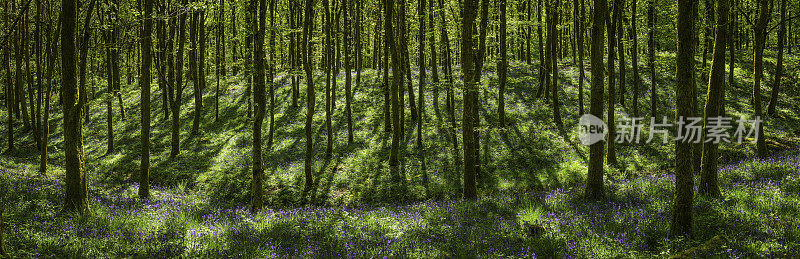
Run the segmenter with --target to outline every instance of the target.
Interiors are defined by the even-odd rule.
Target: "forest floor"
[[[247,257],[321,256],[378,257],[527,257],[531,255],[566,257],[665,256],[691,249],[699,254],[741,257],[796,257],[800,252],[800,101],[797,84],[800,57],[789,54],[777,115],[766,120],[764,128],[771,155],[766,159],[753,159],[754,143],[720,145],[720,180],[723,199],[695,198],[694,237],[688,240],[668,238],[674,182],[674,143],[617,144],[618,164],[606,167],[607,200],[592,202],[581,199],[589,150],[577,138],[578,106],[578,70],[572,63],[560,63],[560,96],[565,130],[559,130],[552,122],[552,107],[535,96],[538,85],[536,65],[510,64],[506,106],[511,125],[503,129],[496,127],[497,81],[494,64],[487,65],[481,90],[481,173],[479,177],[480,202],[459,201],[460,176],[458,150],[453,149],[452,134],[457,134],[460,148],[460,82],[455,83],[457,127],[451,128],[444,100],[444,85],[439,86],[440,100],[434,105],[432,87],[426,89],[422,148],[416,144],[416,125],[406,113],[405,139],[401,146],[401,182],[393,181],[386,166],[391,136],[383,131],[383,97],[378,71],[364,71],[362,85],[354,88],[353,115],[354,143],[348,146],[344,104],[344,76],[340,74],[333,120],[334,149],[330,157],[325,156],[324,74],[316,73],[317,111],[314,118],[315,186],[310,195],[311,205],[300,206],[303,178],[305,81],[301,81],[299,107],[292,107],[288,76],[281,74],[277,76],[274,143],[265,153],[267,209],[252,215],[247,209],[251,173],[252,121],[248,119],[244,76],[230,76],[221,81],[218,121],[214,116],[215,78],[210,75],[204,96],[200,135],[189,135],[194,111],[191,83],[184,93],[181,111],[181,153],[176,159],[169,159],[170,125],[162,109],[162,91],[153,84],[151,200],[137,199],[139,156],[139,92],[136,84],[123,86],[126,120],[121,119],[118,103],[114,102],[116,150],[106,154],[106,105],[100,98],[92,102],[90,121],[84,125],[90,213],[83,215],[63,214],[63,144],[61,107],[56,103],[52,110],[49,170],[46,176],[38,174],[38,156],[30,132],[19,134],[22,124],[17,122],[16,149],[0,156],[6,241],[14,257],[212,257],[241,255]],[[744,59],[735,67],[735,85],[727,90],[727,114],[734,118],[751,116],[752,61]],[[657,100],[660,116],[674,116],[674,53],[660,52],[657,58]],[[642,68],[638,116],[649,116],[650,74]],[[775,55],[767,50],[763,107],[768,103]],[[89,80],[96,96],[104,96],[105,82],[100,75]],[[616,107],[617,119],[633,113],[630,97]],[[705,100],[705,80],[698,78],[700,108]],[[583,93],[588,111],[588,78]],[[630,94],[632,71],[628,66],[627,79]],[[0,112],[0,121],[6,121],[8,115]],[[269,133],[269,116],[263,134]],[[457,68],[453,78],[461,78]]]

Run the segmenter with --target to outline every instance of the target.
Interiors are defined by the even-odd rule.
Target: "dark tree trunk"
[[[150,71],[151,59],[151,40],[153,0],[144,0],[144,24],[141,39],[142,63],[140,73],[141,105],[141,120],[140,122],[142,127],[141,140],[142,149],[141,154],[139,193],[140,198],[145,199],[149,198],[150,150],[150,91],[151,75]]]
[[[590,113],[597,118],[603,118],[604,72],[603,60],[604,54],[604,27],[607,15],[607,2],[604,0],[594,0],[591,46],[591,64],[590,62],[592,81],[591,79],[590,102]],[[600,199],[604,197],[604,178],[603,153],[603,141],[598,142],[590,145],[589,162],[585,195],[588,199]]]
[[[171,144],[170,157],[175,158],[180,152],[180,109],[182,102],[183,91],[184,85],[183,81],[184,69],[184,60],[183,56],[184,52],[184,44],[186,40],[186,12],[182,11],[181,10],[179,20],[177,49],[175,65],[175,69],[176,81],[173,94],[172,113],[173,113],[171,127]],[[186,8],[187,4],[187,0],[181,0],[181,8]]]
[[[250,0],[249,10],[252,18],[257,19],[258,23],[251,24],[251,29],[254,34],[254,60],[253,83],[255,111],[255,115],[253,125],[253,180],[251,188],[251,213],[254,213],[262,207],[262,198],[263,194],[262,185],[262,177],[263,173],[262,162],[262,144],[261,133],[262,125],[265,113],[265,107],[266,103],[265,98],[264,39],[264,30],[266,27],[266,4],[265,0]]]
[[[86,177],[84,171],[84,156],[81,109],[79,102],[79,89],[77,84],[76,61],[76,47],[77,3],[73,0],[62,0],[62,17],[63,27],[61,32],[62,74],[63,117],[64,121],[63,125],[65,157],[65,195],[64,210],[83,212],[88,208]]]
[[[270,117],[269,122],[269,127],[267,147],[270,151],[273,145],[275,128],[275,85],[274,80],[277,67],[276,54],[277,50],[276,45],[276,36],[275,13],[277,5],[277,0],[269,0],[270,16],[270,54],[269,73],[267,77],[267,82],[269,85],[269,93],[270,97],[269,110]]]
[[[622,0],[615,0],[612,11],[613,13],[610,21],[607,22],[608,46],[609,46],[607,62],[608,62],[608,89],[607,114],[608,136],[612,136],[606,142],[606,159],[608,163],[612,165],[617,163],[615,148],[615,142],[612,138],[616,136],[615,125],[615,104],[616,100],[615,93],[615,72],[614,59],[616,56],[615,47],[616,43],[616,27],[620,16],[622,5]]]
[[[344,20],[343,42],[344,46],[344,57],[345,89],[345,97],[346,99],[345,110],[348,132],[347,140],[348,138],[348,145],[353,144],[353,135],[352,114],[351,109],[352,97],[351,80],[352,82],[351,69],[351,38],[352,25],[351,21],[353,18],[350,11],[352,6],[350,2],[345,1],[343,2]]]
[[[390,42],[388,37],[389,32],[387,29],[386,22],[391,23],[391,21],[387,19],[387,17],[389,10],[385,8],[387,7],[386,0],[383,0],[383,30],[384,42],[382,50],[383,50],[383,68],[382,85],[384,97],[383,113],[384,115],[384,132],[392,132],[392,126],[393,124],[391,114],[391,87],[389,84],[389,50]]]
[[[585,114],[584,109],[584,98],[583,87],[585,79],[584,54],[584,37],[583,39],[584,24],[583,24],[585,13],[585,7],[584,0],[580,0],[580,12],[579,21],[577,18],[575,23],[577,28],[576,37],[578,53],[578,64],[579,74],[578,91],[579,113],[581,115]],[[634,28],[633,30],[635,33],[635,18],[634,20],[633,24]],[[633,9],[635,10],[635,0],[634,0]],[[636,59],[634,53],[634,65]],[[577,12],[577,6],[574,11]],[[635,17],[635,11],[634,13],[633,17]],[[636,71],[636,68],[633,69]]]
[[[650,81],[651,79],[650,88],[650,113],[652,118],[658,118],[657,101],[656,80],[655,55],[655,45],[654,36],[655,16],[654,12],[655,5],[655,0],[650,0],[648,8],[648,51],[650,74]]]
[[[505,89],[507,81],[507,68],[508,64],[507,55],[507,33],[506,0],[499,0],[500,13],[499,42],[500,59],[497,66],[499,78],[498,114],[499,120],[499,125],[502,129],[506,126],[505,103]]]
[[[206,43],[205,36],[205,10],[200,10],[195,17],[197,19],[196,24],[196,28],[198,37],[197,42],[199,42],[199,49],[196,50],[196,62],[195,60],[197,74],[195,75],[194,100],[195,107],[194,110],[194,118],[192,128],[192,135],[196,135],[199,134],[199,130],[203,107],[203,100],[202,95],[205,90],[206,83],[205,68],[205,47]]]
[[[692,91],[695,86],[693,73],[695,73],[694,67],[695,45],[696,34],[695,29],[695,22],[697,1],[685,0],[678,0],[678,7],[677,26],[678,32],[678,51],[676,61],[677,65],[676,76],[676,117],[690,117],[694,116]],[[670,232],[673,237],[682,235],[691,236],[692,232],[693,175],[692,154],[693,144],[686,140],[677,140],[675,150],[676,156],[675,181],[675,198]],[[724,43],[720,46],[724,49]]]
[[[776,107],[778,99],[780,88],[781,80],[783,76],[783,51],[785,42],[786,34],[786,0],[781,0],[780,23],[780,28],[778,34],[778,53],[775,76],[769,104],[768,109],[768,115],[774,115],[776,111]]]
[[[757,120],[761,118],[762,114],[761,97],[761,83],[763,79],[763,54],[765,46],[767,33],[767,28],[770,18],[770,8],[769,4],[770,0],[759,0],[759,5],[758,20],[754,27],[754,54],[753,99],[754,116]],[[765,142],[766,137],[763,130],[763,123],[759,123],[756,130],[759,134],[756,141],[756,153],[758,157],[763,158],[767,156],[767,150]]]
[[[436,32],[434,24],[434,14],[436,11],[434,4],[434,0],[429,0],[429,7],[430,11],[428,14],[428,25],[430,36],[428,39],[428,44],[431,49],[431,60],[432,83],[433,101],[434,109],[438,111],[439,105],[439,83],[440,85],[438,66],[438,56],[436,44],[435,42]]]
[[[717,1],[717,11],[716,31],[712,62],[703,121],[704,122],[703,139],[706,139],[706,135],[710,133],[709,124],[709,120],[722,115],[719,107],[722,97],[721,93],[725,83],[725,55],[726,45],[728,41],[728,28],[724,27],[728,24],[729,0]],[[698,188],[698,193],[716,197],[721,195],[719,190],[717,176],[718,172],[717,163],[717,156],[718,143],[710,142],[704,142],[702,149],[702,159],[700,184]]]
[[[618,48],[619,58],[618,62],[619,72],[618,88],[619,94],[619,102],[620,106],[624,107],[626,97],[625,92],[627,91],[626,82],[626,68],[624,38],[625,16],[624,14],[625,0],[621,0],[621,4],[618,11],[621,14],[617,16],[616,25],[617,36],[616,34]]]
[[[394,5],[394,0],[384,0],[384,10],[385,12],[384,27],[386,42],[390,49],[391,54],[392,68],[391,104],[392,110],[392,136],[389,160],[389,165],[393,175],[396,175],[399,167],[399,148],[401,135],[400,106],[399,98],[403,80],[401,69],[402,62],[401,55],[398,44],[395,38],[393,25]]]
[[[326,77],[325,78],[325,116],[326,138],[326,145],[325,156],[330,157],[332,153],[333,145],[331,110],[332,110],[331,103],[331,93],[332,69],[333,63],[332,58],[333,54],[332,37],[331,39],[333,20],[330,9],[329,2],[331,0],[323,0],[324,18],[325,23],[324,27],[325,39],[325,48],[323,58],[323,65]]]
[[[639,86],[640,81],[639,68],[638,52],[639,54],[638,42],[637,17],[637,1],[633,0],[631,8],[631,29],[629,32],[629,36],[632,40],[631,52],[632,58],[633,87],[632,91],[633,95],[633,113],[634,117],[639,117],[639,93],[640,95]]]
[[[422,143],[422,125],[424,121],[424,99],[424,93],[426,86],[426,79],[427,75],[425,61],[425,31],[426,33],[424,17],[425,19],[425,0],[419,0],[418,10],[419,30],[418,58],[419,70],[418,97],[418,106],[417,110],[419,114],[417,125],[417,146],[421,149],[423,148]]]
[[[474,33],[474,26],[477,10],[477,0],[464,0],[463,7],[461,13],[462,17],[461,30],[462,35],[461,40],[461,59],[464,85],[462,126],[463,130],[462,140],[464,144],[463,198],[471,200],[477,199],[477,195],[476,174],[479,167],[476,160],[477,156],[476,150],[478,145],[475,142],[475,131],[474,127],[476,116],[477,107],[475,107],[478,91],[475,79],[476,77],[476,63],[475,48],[473,39]]]
[[[547,85],[549,84],[549,80],[547,80],[549,71],[549,60],[550,62],[549,53],[549,49],[545,50],[543,44],[543,33],[542,24],[544,24],[542,17],[542,1],[537,1],[537,15],[538,19],[537,28],[538,40],[539,60],[539,86],[536,94],[536,98],[540,98],[544,91],[545,97],[545,102],[547,102]]]
[[[305,132],[306,143],[304,164],[305,178],[305,194],[313,188],[313,138],[312,134],[313,128],[313,120],[315,101],[315,93],[313,79],[311,59],[312,48],[311,37],[313,22],[313,14],[314,0],[306,0],[305,11],[305,18],[303,34],[303,61],[307,85],[306,96],[306,103],[307,107],[306,111]]]

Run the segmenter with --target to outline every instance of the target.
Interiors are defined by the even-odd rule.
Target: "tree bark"
[[[86,179],[84,171],[84,155],[81,109],[79,98],[79,91],[77,83],[76,62],[76,47],[77,3],[73,0],[62,0],[62,11],[63,27],[61,32],[62,74],[63,115],[64,121],[63,125],[65,157],[65,195],[64,210],[70,211],[84,212],[88,206]]]
[[[266,27],[266,4],[265,0],[251,0],[249,8],[252,17],[259,22],[251,24],[254,35],[254,53],[253,60],[254,64],[253,79],[254,101],[255,114],[253,128],[253,179],[251,193],[251,212],[255,214],[262,206],[262,195],[263,197],[262,182],[263,169],[262,166],[262,144],[261,133],[265,110],[265,83],[264,54],[264,30]]]
[[[754,55],[753,100],[754,115],[755,119],[760,119],[762,115],[761,97],[761,84],[763,77],[763,54],[765,46],[767,33],[767,27],[769,23],[771,11],[769,4],[770,0],[759,0],[758,20],[754,27]],[[758,157],[763,158],[767,156],[767,150],[765,142],[766,135],[763,129],[763,123],[759,123],[756,131],[759,134],[756,138],[756,153]]]
[[[507,55],[507,20],[506,13],[507,11],[506,0],[499,0],[500,13],[499,42],[500,59],[497,66],[499,78],[498,114],[499,120],[499,126],[503,129],[506,125],[505,102],[505,90],[507,82],[507,68],[508,64]]]
[[[591,46],[591,77],[592,75],[590,94],[590,113],[596,117],[602,119],[603,115],[604,81],[604,68],[603,64],[604,50],[604,27],[607,15],[607,2],[604,0],[594,0]],[[604,197],[604,181],[603,150],[604,144],[602,140],[598,142],[590,145],[589,162],[585,195],[588,199],[600,199]]]
[[[778,55],[777,59],[776,70],[774,78],[773,88],[771,93],[771,97],[768,108],[768,115],[774,115],[776,111],[776,107],[778,99],[780,88],[781,80],[783,76],[783,59],[784,61],[783,52],[785,43],[786,35],[786,9],[787,7],[786,0],[781,0],[780,23],[780,28],[778,34]]]
[[[476,102],[474,101],[477,97],[478,91],[475,79],[476,77],[476,59],[473,39],[474,34],[473,30],[477,11],[476,0],[464,0],[461,13],[462,17],[461,30],[462,34],[461,43],[461,61],[463,73],[463,79],[465,87],[463,97],[464,102],[462,125],[463,130],[462,141],[464,144],[463,199],[473,200],[477,199],[477,195],[476,174],[478,169],[476,149],[474,124],[475,120]]]
[[[151,59],[151,40],[153,0],[144,0],[144,24],[141,39],[142,63],[140,73],[141,105],[141,127],[142,125],[141,142],[142,147],[141,154],[139,193],[140,198],[145,199],[149,198],[150,156],[150,93],[151,75],[150,71]]]
[[[650,85],[650,102],[651,100],[650,109],[650,113],[652,118],[658,118],[657,103],[656,81],[655,54],[654,28],[655,24],[655,10],[654,12],[655,4],[655,0],[650,0],[648,8],[648,25],[649,29],[648,34],[648,52],[651,84]]]
[[[717,1],[717,16],[715,38],[712,64],[705,106],[703,138],[705,140],[705,136],[710,133],[708,127],[709,118],[721,116],[721,111],[719,107],[722,97],[721,93],[725,83],[725,55],[726,45],[728,41],[728,28],[725,27],[728,22],[729,0]],[[711,142],[704,142],[702,149],[701,175],[700,184],[698,188],[698,193],[718,198],[721,194],[718,186],[717,149],[719,144]]]
[[[606,143],[606,159],[608,163],[612,165],[617,163],[614,138],[616,135],[615,126],[615,104],[616,100],[615,93],[615,72],[614,59],[616,56],[616,51],[615,47],[616,43],[616,30],[622,8],[622,0],[615,0],[612,11],[613,13],[611,19],[607,24],[608,44],[609,47],[607,60],[608,64],[608,88],[607,115],[608,133],[609,139]]]
[[[306,143],[304,164],[305,178],[305,192],[310,191],[313,186],[313,138],[312,134],[313,128],[313,120],[315,101],[315,95],[311,59],[312,48],[311,37],[313,22],[313,12],[314,0],[306,0],[305,11],[305,18],[303,34],[303,61],[307,84],[306,95],[306,103],[307,107],[306,112],[305,133]]]
[[[579,19],[576,19],[575,23],[577,28],[576,37],[578,53],[578,65],[579,73],[578,92],[578,96],[579,114],[581,115],[585,114],[584,107],[584,93],[583,91],[585,78],[584,55],[584,40],[583,36],[584,28],[584,24],[583,24],[585,13],[585,7],[584,0],[580,0],[580,14]],[[635,10],[635,0],[634,0],[633,9]],[[635,31],[635,19],[634,20],[634,33]],[[577,7],[575,7],[575,11],[577,14]],[[635,17],[635,11],[634,16]]]
[[[694,117],[692,90],[695,86],[694,81],[694,72],[695,41],[696,37],[695,26],[696,9],[697,1],[687,0],[679,0],[677,21],[678,31],[678,45],[676,79],[676,118]],[[675,198],[670,232],[672,236],[687,235],[692,236],[693,175],[692,154],[692,143],[687,139],[676,141]],[[721,43],[720,48],[724,48],[724,43]]]

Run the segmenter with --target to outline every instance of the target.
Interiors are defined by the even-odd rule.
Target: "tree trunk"
[[[553,114],[554,122],[558,128],[563,128],[560,111],[560,105],[558,97],[558,55],[554,54],[559,50],[558,44],[560,44],[556,38],[560,31],[557,29],[558,19],[558,6],[549,6],[549,12],[548,19],[550,20],[549,24],[548,43],[551,50],[551,64],[552,80],[551,87],[553,102]]]
[[[655,10],[654,12],[655,4],[655,0],[650,0],[648,8],[648,51],[650,74],[651,85],[650,92],[650,113],[652,118],[658,118],[657,103],[656,81],[655,54],[654,28],[655,24]]]
[[[347,140],[348,138],[348,145],[353,144],[353,135],[352,114],[351,110],[352,96],[351,84],[352,78],[351,73],[351,41],[350,37],[352,28],[351,21],[354,17],[350,16],[351,3],[345,1],[343,2],[344,22],[343,40],[344,48],[344,60],[345,88],[345,97],[346,99],[345,110],[348,132]]]
[[[14,127],[13,122],[14,114],[16,114],[17,108],[15,94],[14,80],[12,75],[13,73],[11,66],[11,54],[10,47],[4,48],[4,67],[6,70],[6,83],[5,98],[6,96],[5,104],[8,111],[7,118],[7,135],[8,151],[14,151],[14,139],[13,135]],[[10,22],[7,13],[5,16],[7,26]],[[9,5],[7,1],[3,7],[7,9]]]
[[[141,122],[142,129],[141,138],[142,148],[141,155],[139,193],[140,198],[147,199],[150,195],[149,191],[150,149],[150,91],[151,75],[150,71],[151,59],[151,40],[153,0],[144,0],[144,24],[141,38],[142,64],[140,72],[141,106]]]
[[[692,90],[695,86],[694,81],[694,63],[696,34],[695,29],[695,22],[697,1],[685,0],[678,0],[678,7],[677,26],[678,32],[678,51],[676,61],[677,65],[676,76],[676,118],[694,116]],[[692,143],[687,139],[676,141],[675,198],[670,232],[673,237],[682,235],[691,236],[692,232],[693,175],[692,154]],[[724,48],[724,43],[720,43],[719,48]],[[718,31],[718,40],[720,35]],[[724,34],[721,38],[724,40]]]
[[[579,19],[576,19],[575,23],[577,28],[576,37],[578,53],[578,67],[579,71],[578,94],[579,115],[585,114],[584,107],[584,96],[583,87],[585,79],[584,54],[584,37],[583,39],[584,24],[583,24],[585,13],[585,7],[584,0],[580,0],[580,14]],[[633,21],[634,27],[633,31],[635,32],[635,19]],[[634,0],[633,9],[635,10],[635,0]],[[578,11],[577,7],[575,7],[576,14]],[[634,55],[634,65],[636,59]],[[634,13],[633,17],[635,17],[635,11]],[[636,68],[633,69],[636,71]]]
[[[639,71],[639,65],[638,54],[639,50],[638,45],[638,32],[636,23],[637,21],[637,1],[633,0],[631,10],[631,29],[629,32],[629,36],[632,40],[631,52],[632,58],[633,87],[633,117],[639,117],[639,84],[640,80]]]
[[[608,64],[608,83],[607,120],[609,141],[606,141],[606,159],[608,163],[612,165],[617,163],[615,148],[614,136],[616,136],[615,125],[615,103],[616,99],[615,94],[615,84],[614,59],[616,56],[615,48],[616,38],[616,29],[619,19],[622,6],[622,0],[615,0],[612,11],[613,13],[611,19],[607,24],[608,44],[609,47],[607,60]]]
[[[785,24],[786,14],[786,0],[781,0],[780,24],[780,28],[778,34],[778,55],[777,60],[776,69],[771,97],[770,102],[768,108],[768,115],[774,115],[776,111],[776,107],[778,99],[778,93],[779,95],[781,81],[783,74],[783,51],[785,42],[786,34],[786,28]]]
[[[391,54],[392,68],[391,104],[392,112],[392,136],[389,160],[389,165],[393,175],[396,175],[399,165],[399,148],[401,135],[400,106],[399,97],[401,88],[403,84],[401,55],[398,44],[395,38],[393,24],[394,0],[384,0],[384,10],[385,12],[384,27],[386,42],[390,49]]]
[[[76,69],[76,47],[77,3],[73,0],[62,0],[62,17],[64,25],[61,32],[62,74],[63,117],[64,121],[63,125],[65,157],[65,195],[64,210],[84,212],[88,206],[86,179],[84,171],[84,156],[81,109],[80,103],[78,102],[79,94]]]
[[[331,39],[333,20],[330,9],[329,2],[331,0],[323,0],[324,18],[325,23],[324,27],[325,39],[325,48],[323,58],[324,60],[323,65],[325,72],[325,116],[326,138],[326,145],[325,156],[330,158],[333,148],[333,143],[331,111],[331,91],[332,69],[333,63],[332,58],[333,54],[332,37]]]
[[[709,120],[722,115],[719,107],[722,97],[721,93],[725,83],[725,55],[728,33],[726,26],[728,22],[729,0],[717,1],[717,11],[716,31],[712,64],[705,108],[704,120],[703,140],[705,140],[707,135],[711,133],[709,127]],[[702,159],[700,184],[698,188],[698,193],[716,197],[721,196],[718,184],[717,151],[718,143],[710,142],[704,142],[702,149]]]
[[[463,131],[462,140],[464,144],[463,199],[476,200],[477,196],[476,174],[478,169],[476,149],[474,123],[475,125],[475,113],[477,110],[475,99],[477,98],[478,91],[475,79],[476,77],[476,62],[477,58],[474,54],[475,50],[473,38],[474,34],[474,24],[477,11],[476,0],[465,0],[463,4],[461,29],[462,34],[461,41],[461,59],[463,75],[463,79],[465,87],[463,98],[463,114],[462,125]]]
[[[547,80],[549,72],[549,60],[550,62],[549,54],[550,56],[549,47],[546,51],[543,46],[543,33],[542,24],[544,24],[542,17],[542,1],[537,1],[537,15],[538,19],[537,28],[538,39],[539,59],[540,59],[539,66],[539,86],[536,94],[536,98],[540,98],[544,91],[545,97],[545,102],[547,102],[548,97],[547,91],[549,80]]]
[[[253,58],[254,65],[253,82],[255,115],[253,125],[253,179],[251,193],[251,213],[257,212],[262,206],[262,177],[263,173],[262,164],[262,145],[261,132],[265,111],[265,89],[264,48],[264,30],[266,27],[266,4],[265,0],[251,0],[249,10],[252,17],[258,21],[258,24],[254,23],[250,25],[254,34],[254,54]]]
[[[761,98],[761,82],[763,78],[763,54],[765,46],[767,33],[767,27],[769,23],[771,10],[770,12],[769,0],[759,0],[759,7],[758,20],[754,27],[754,60],[753,100],[754,116],[756,120],[760,120],[762,115]],[[767,156],[767,151],[765,141],[766,134],[763,130],[763,123],[758,123],[756,131],[759,134],[756,138],[756,153],[758,157],[763,158]]]
[[[205,68],[205,11],[201,9],[196,15],[195,18],[199,20],[196,21],[196,28],[198,36],[199,48],[196,52],[196,69],[194,93],[194,102],[195,106],[194,117],[192,128],[192,135],[196,135],[199,134],[199,128],[202,115],[203,105],[203,100],[202,95],[205,90],[206,83]]]
[[[268,134],[268,139],[267,146],[270,151],[273,145],[275,128],[275,85],[274,80],[277,66],[276,55],[277,50],[276,45],[276,36],[275,13],[277,5],[276,0],[269,0],[270,16],[270,54],[269,73],[267,79],[269,86],[269,92],[270,98],[269,109],[270,117],[269,124],[270,128]]]
[[[383,0],[383,9],[384,13],[383,18],[383,31],[384,35],[383,54],[383,68],[382,85],[384,97],[383,113],[384,115],[384,132],[392,132],[392,126],[393,124],[391,114],[391,87],[389,84],[389,50],[390,42],[388,37],[389,32],[386,25],[387,22],[391,23],[391,21],[386,19],[390,9],[386,9],[387,6],[386,1],[388,0]]]
[[[432,83],[433,101],[434,109],[438,111],[439,105],[439,79],[437,47],[435,42],[436,32],[434,25],[434,14],[436,11],[434,4],[434,0],[429,0],[429,7],[430,11],[428,14],[428,25],[430,36],[428,39],[428,44],[431,49],[431,60]]]
[[[507,81],[507,68],[508,64],[507,55],[507,33],[506,0],[499,0],[500,15],[499,34],[499,43],[500,59],[497,65],[499,80],[498,112],[499,121],[499,125],[502,129],[506,126],[505,103],[505,89]]]
[[[306,97],[307,112],[306,113],[305,131],[306,145],[304,164],[305,178],[305,194],[313,188],[313,138],[312,134],[313,128],[313,120],[315,101],[315,95],[312,70],[311,58],[312,48],[311,37],[313,22],[313,12],[314,0],[306,0],[305,11],[305,18],[303,34],[303,61],[307,84]]]
[[[621,15],[617,16],[616,24],[617,36],[617,41],[619,57],[618,63],[619,69],[618,92],[619,90],[619,102],[620,106],[624,107],[626,98],[625,93],[627,91],[626,84],[626,71],[624,37],[625,28],[624,20],[626,19],[624,14],[625,0],[621,0],[621,4],[618,11]]]
[[[176,81],[173,94],[172,113],[173,113],[171,127],[171,144],[170,157],[175,158],[180,152],[180,108],[182,103],[182,99],[184,85],[183,80],[184,70],[183,72],[184,60],[183,56],[184,52],[184,47],[186,39],[186,12],[180,12],[179,21],[177,49],[175,65],[175,69]],[[181,0],[181,7],[186,8],[187,4],[187,0]]]
[[[424,93],[426,86],[426,79],[427,75],[425,61],[425,31],[426,33],[424,17],[425,19],[425,7],[426,5],[425,0],[419,0],[418,10],[419,28],[419,34],[418,55],[419,72],[418,95],[418,106],[417,110],[419,114],[417,124],[417,145],[421,151],[423,149],[422,142],[422,125],[424,121],[424,105],[425,101],[424,97]]]
[[[591,60],[590,64],[592,80],[591,79],[590,100],[590,113],[594,116],[602,119],[604,91],[604,69],[603,65],[604,49],[604,27],[607,15],[607,2],[604,0],[594,0],[591,46]],[[598,142],[590,145],[589,161],[585,196],[590,199],[600,199],[604,197],[604,188],[603,141]]]

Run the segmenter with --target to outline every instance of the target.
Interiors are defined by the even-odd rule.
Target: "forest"
[[[539,258],[799,258],[800,250],[800,0],[112,0],[4,0],[0,11],[0,258]]]

